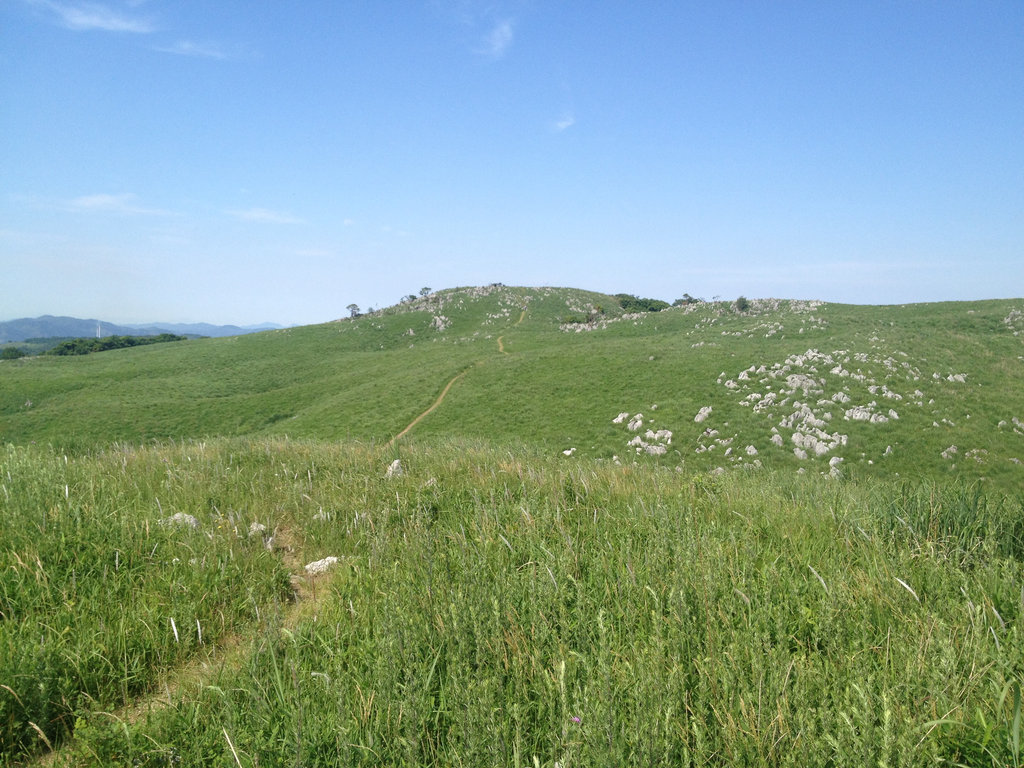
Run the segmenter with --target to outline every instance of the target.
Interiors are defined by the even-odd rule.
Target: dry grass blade
[[[44,732],[33,722],[29,721],[29,726],[36,731],[49,750],[52,752],[53,750],[53,746],[48,738]]]

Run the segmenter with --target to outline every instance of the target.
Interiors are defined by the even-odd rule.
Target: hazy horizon
[[[245,329],[267,326],[282,328],[319,324],[349,318],[350,314],[347,308],[342,308],[338,316],[300,323],[284,323],[271,320],[252,322],[212,322],[201,319],[171,320],[161,318],[136,320],[132,319],[123,320],[110,317],[69,315],[65,313],[44,312],[34,315],[23,315],[15,317],[0,317],[0,324],[25,319],[38,319],[44,317],[64,317],[88,321],[97,321],[122,326],[196,325],[235,326]],[[994,296],[972,299],[939,299],[917,302],[893,302],[879,303],[857,302],[825,302],[866,306],[896,306],[920,303],[966,302],[979,301],[999,301],[1024,299],[1023,295]],[[764,296],[746,295],[747,299],[816,300],[826,301],[814,297]],[[361,312],[384,309],[400,302],[401,297],[392,302],[378,305],[359,305]],[[743,294],[734,296],[697,296],[693,297],[706,301],[722,301],[731,302]],[[507,284],[511,287],[548,287],[577,289],[587,291],[591,290],[578,286],[514,286]],[[644,296],[671,302],[683,296],[654,296]],[[466,286],[449,286],[439,290]]]

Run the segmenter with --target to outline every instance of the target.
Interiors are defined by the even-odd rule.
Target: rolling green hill
[[[446,290],[361,317],[325,324],[223,339],[208,339],[107,353],[90,359],[5,361],[0,368],[0,440],[13,443],[40,442],[72,450],[115,441],[214,436],[283,436],[388,442],[433,404],[447,384],[460,374],[441,404],[402,439],[460,436],[624,463],[643,461],[695,471],[765,467],[796,471],[918,478],[964,477],[1012,490],[1024,476],[1024,390],[1016,384],[1024,373],[1024,300],[872,307],[755,299],[745,313],[726,303],[698,303],[651,313],[624,314],[614,297],[571,289],[494,286]]]
[[[612,296],[567,289],[494,286],[443,291],[358,318],[239,337],[182,341],[73,358],[30,358],[0,364],[0,766],[355,765],[1020,765],[1024,668],[1024,393],[1024,300],[872,307],[771,300],[692,304],[651,312],[625,312]]]

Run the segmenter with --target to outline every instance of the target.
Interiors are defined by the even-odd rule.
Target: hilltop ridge
[[[457,376],[441,403],[402,437],[403,441],[465,437],[620,463],[651,462],[686,471],[779,470],[849,476],[853,473],[893,477],[965,477],[1012,488],[1024,475],[1024,394],[1011,384],[1024,373],[1024,300],[1001,300],[869,307],[776,299],[694,303],[648,312],[626,312],[614,296],[569,288],[494,285],[445,289],[366,314],[323,324],[243,336],[174,343],[155,348],[104,353],[90,360],[5,362],[0,383],[0,441],[45,440],[71,446],[105,441],[264,434],[389,443],[432,405]]]

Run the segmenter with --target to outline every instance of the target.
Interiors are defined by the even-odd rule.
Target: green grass
[[[195,444],[156,451],[119,447],[88,458],[70,458],[42,450],[8,447],[0,458],[0,491],[4,507],[0,528],[0,685],[0,764],[38,747],[44,738],[59,744],[72,730],[78,712],[90,709],[106,710],[125,705],[152,687],[160,675],[251,622],[257,610],[273,599],[291,599],[288,570],[264,548],[262,538],[246,536],[251,521],[270,518],[274,511],[261,507],[258,500],[275,466],[251,453],[240,463],[233,455]],[[196,517],[198,528],[166,522],[178,512]]]
[[[740,315],[727,304],[704,304],[623,318],[613,298],[574,290],[495,287],[445,291],[354,320],[224,339],[198,340],[71,360],[32,359],[0,363],[0,440],[22,444],[33,441],[75,451],[106,442],[188,437],[266,435],[387,442],[429,406],[452,376],[467,371],[441,408],[417,426],[409,438],[455,436],[537,445],[552,453],[576,447],[576,456],[637,460],[627,442],[634,436],[610,423],[619,412],[644,413],[646,425],[673,431],[672,449],[655,461],[690,471],[729,470],[748,462],[744,449],[753,444],[763,467],[827,473],[829,458],[843,458],[843,472],[888,478],[979,481],[1002,491],[1019,486],[1024,464],[1024,437],[1011,420],[1024,417],[1024,337],[1012,313],[1024,300],[872,307],[753,301],[751,311]],[[781,426],[800,401],[829,421],[823,431],[847,437],[823,456],[799,459],[793,454],[792,426]],[[750,366],[776,370],[810,350],[839,363],[851,376],[832,375],[833,363],[806,362],[789,371],[818,378],[820,393],[785,390],[785,376],[739,378]],[[600,304],[606,325],[579,333],[559,329],[565,314],[591,315]],[[894,409],[900,418],[883,424],[844,420],[845,409],[869,405],[883,416]],[[772,390],[785,405],[758,411],[749,399]],[[706,404],[715,409],[707,423],[695,425],[693,417]],[[830,407],[819,402],[845,393],[851,402]],[[781,433],[782,447],[770,443],[773,427]],[[954,458],[941,457],[950,446],[958,447]],[[701,435],[707,427],[719,431],[712,439]]]
[[[23,765],[54,744],[67,765],[1020,765],[1024,532],[1024,388],[1023,300],[875,307],[756,301],[745,314],[719,303],[626,316],[611,297],[571,290],[494,287],[445,291],[354,320],[232,338],[198,340],[71,358],[0,362],[0,765]],[[626,444],[649,428],[673,431],[662,456]],[[443,403],[400,441],[387,445],[460,374]],[[340,559],[331,573],[311,580],[301,565],[330,555]],[[808,435],[826,436],[828,450],[797,456]],[[160,523],[178,512],[196,517],[197,528]],[[623,412],[645,419],[638,432],[612,420]],[[407,471],[389,479],[384,470],[397,457]],[[887,421],[849,420],[858,407]],[[599,317],[580,333],[563,321]],[[256,522],[277,538],[247,535]]]
[[[1010,420],[1024,417],[1024,341],[1010,313],[1024,302],[1004,301],[875,307],[754,302],[751,312],[739,315],[726,304],[706,304],[623,318],[613,298],[574,290],[494,287],[446,291],[354,320],[239,337],[191,341],[72,360],[32,359],[0,363],[0,440],[22,444],[34,441],[77,452],[105,442],[226,435],[273,435],[386,442],[426,409],[453,375],[467,370],[442,407],[416,427],[410,439],[455,436],[533,444],[553,453],[576,447],[576,456],[638,461],[627,442],[634,436],[610,422],[619,412],[644,413],[646,425],[673,431],[672,449],[664,456],[639,458],[696,471],[742,466],[745,446],[753,444],[763,467],[827,473],[829,458],[843,457],[843,472],[888,478],[979,481],[1002,491],[1019,486],[1024,458],[1024,438]],[[821,394],[778,393],[785,405],[757,412],[745,398],[784,388],[786,377],[738,379],[749,366],[777,368],[810,350],[833,357],[858,379],[830,374],[832,364],[794,366],[792,372],[819,378]],[[805,460],[794,457],[791,427],[779,427],[800,401],[831,419],[824,431],[846,436],[846,444]],[[565,314],[591,314],[598,304],[605,309],[606,326],[578,333],[558,328]],[[883,424],[844,420],[845,408],[872,404],[883,416],[892,407],[900,418]],[[841,408],[818,405],[845,389],[851,400]],[[714,407],[713,417],[699,426],[692,418],[706,404]],[[771,444],[772,427],[782,433],[782,447]],[[959,450],[953,459],[940,456],[954,444]],[[898,401],[880,396],[885,389],[900,396]],[[707,427],[719,431],[714,438],[701,437]],[[435,316],[445,318],[441,331],[433,325]],[[947,379],[965,373],[964,383]]]
[[[317,598],[298,619],[266,607],[275,590],[244,599],[249,622],[244,651],[220,671],[175,692],[173,705],[134,719],[110,711],[114,703],[82,696],[72,708],[77,738],[60,759],[72,765],[235,765],[328,765],[855,765],[1014,764],[1014,687],[1022,678],[1022,508],[1019,500],[983,496],[974,487],[913,487],[774,473],[689,476],[656,466],[619,467],[589,462],[572,466],[531,450],[504,451],[479,443],[451,442],[399,449],[406,473],[386,479],[391,454],[360,446],[262,440],[155,447],[132,452],[131,466],[163,471],[120,473],[124,457],[114,451],[68,467],[112,478],[104,490],[122,499],[126,520],[152,519],[151,498],[192,499],[198,487],[214,487],[208,505],[247,500],[244,516],[292,530],[296,557],[305,562],[333,554],[341,562],[312,586]],[[186,627],[198,590],[159,606],[146,622],[162,630],[164,654],[195,652],[169,642],[168,614]],[[207,515],[203,547],[266,557],[239,532],[213,534]],[[62,458],[18,448],[8,460],[42,468],[45,495]],[[21,611],[1,626],[37,633],[37,624]],[[167,550],[183,535],[149,525]],[[78,620],[72,633],[91,637],[99,619]],[[119,703],[124,682],[115,668],[109,685]],[[257,569],[274,585],[275,568],[261,558]],[[97,606],[118,600],[91,595]],[[28,541],[16,553],[27,561]]]

